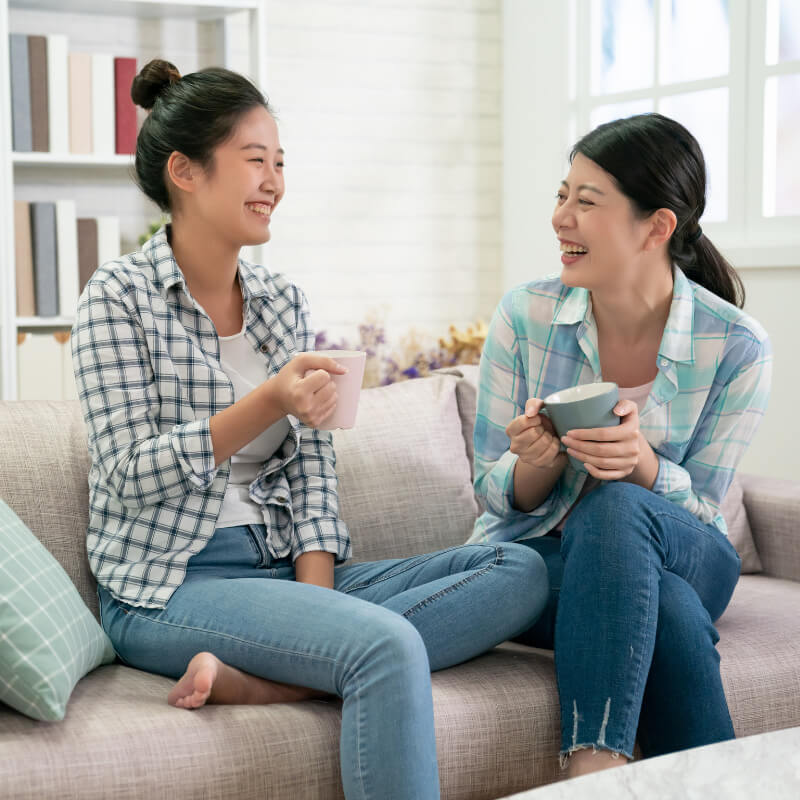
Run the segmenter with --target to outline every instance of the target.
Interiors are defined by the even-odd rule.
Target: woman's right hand
[[[309,351],[296,356],[290,361],[272,378],[266,384],[273,395],[275,401],[284,414],[295,416],[304,424],[310,427],[316,427],[332,414],[336,407],[337,399],[337,389],[330,375],[347,373],[347,369],[332,359]]]
[[[506,433],[510,440],[510,451],[518,456],[519,460],[533,467],[546,468],[554,466],[562,453],[559,440],[549,418],[540,413],[544,401],[537,398],[530,398],[526,403],[524,413],[513,420],[506,428]]]

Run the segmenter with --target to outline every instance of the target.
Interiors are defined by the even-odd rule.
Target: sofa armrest
[[[776,577],[800,581],[800,481],[783,480],[752,475],[739,475],[744,494],[744,501],[756,548],[766,574]]]

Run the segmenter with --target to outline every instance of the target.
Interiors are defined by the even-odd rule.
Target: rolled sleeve
[[[303,553],[315,551],[321,551],[334,554],[336,563],[340,563],[350,558],[350,539],[346,525],[336,517],[317,517],[306,521],[295,523],[296,537],[292,553],[293,560]]]
[[[347,560],[351,553],[350,537],[345,523],[339,519],[338,480],[335,467],[336,459],[330,432],[311,428],[300,424],[298,449],[296,456],[285,466],[285,473],[290,487],[294,527],[294,536],[292,542],[292,558],[295,559],[304,552],[323,551],[334,554],[337,564]],[[299,352],[313,350],[315,340],[306,298],[298,288],[298,307],[296,327],[296,339]]]

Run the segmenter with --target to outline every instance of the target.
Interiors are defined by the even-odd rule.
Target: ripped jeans
[[[610,481],[585,496],[570,514],[560,537],[552,535],[520,541],[542,555],[548,568],[551,590],[548,606],[539,621],[516,641],[554,650],[562,720],[562,766],[569,753],[587,747],[609,750],[632,759],[636,737],[646,757],[735,738],[720,676],[717,632],[713,624],[724,612],[739,578],[740,558],[726,536],[675,504],[637,485]]]

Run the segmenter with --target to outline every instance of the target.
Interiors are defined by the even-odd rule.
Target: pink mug
[[[315,353],[331,358],[348,369],[344,375],[331,374],[331,378],[336,385],[338,397],[336,407],[331,415],[316,427],[322,430],[331,430],[339,428],[348,429],[354,427],[356,419],[361,388],[365,369],[366,355],[365,351],[333,350],[323,350]]]

